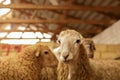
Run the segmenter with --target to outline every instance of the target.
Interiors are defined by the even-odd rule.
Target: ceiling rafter
[[[78,20],[74,19],[62,20],[55,20],[51,19],[43,20],[35,20],[31,19],[27,20],[16,19],[12,18],[14,19],[6,20],[0,20],[0,24],[12,23],[21,24],[21,23],[28,24],[32,24],[45,23],[49,23],[62,24],[69,24],[67,23],[76,24],[111,24],[115,22],[117,21],[112,20],[114,21],[110,20],[94,20],[96,21],[90,20]]]
[[[12,3],[12,7],[11,5],[0,5],[1,6],[3,6],[5,8],[7,6],[7,7],[11,7],[12,10],[16,10],[21,11],[23,12],[21,17],[16,17],[15,20],[12,18],[14,21],[7,19],[9,20],[0,20],[0,24],[5,24],[5,21],[7,21],[7,23],[18,24],[18,25],[23,24],[25,24],[25,26],[29,24],[35,25],[36,28],[40,28],[40,29],[37,30],[33,28],[25,30],[26,31],[31,32],[35,32],[37,31],[45,33],[50,32],[55,33],[53,34],[57,34],[62,30],[67,29],[69,28],[70,30],[69,25],[66,24],[76,24],[75,26],[73,25],[71,26],[75,29],[79,31],[78,27],[84,27],[82,28],[81,28],[80,32],[82,31],[83,34],[88,36],[93,34],[93,35],[98,33],[102,31],[101,29],[105,26],[100,26],[103,25],[108,26],[116,21],[113,20],[119,20],[114,18],[110,18],[109,18],[102,20],[102,19],[98,21],[93,19],[94,20],[89,20],[88,17],[85,19],[77,18],[73,16],[75,15],[72,15],[68,14],[68,10],[69,11],[72,13],[71,11],[78,11],[78,13],[77,15],[77,12],[75,16],[78,15],[80,10],[81,13],[80,14],[81,16],[85,14],[83,13],[86,13],[86,11],[90,11],[91,12],[90,14],[92,14],[94,12],[102,12],[99,14],[106,13],[113,13],[116,11],[120,10],[120,6],[113,7],[109,5],[103,6],[105,7],[99,6],[103,4],[101,3],[102,4],[95,6],[96,5],[92,5],[92,1],[94,4],[94,0],[90,1],[88,5],[86,1],[82,0],[84,4],[78,5],[74,4],[75,0],[63,0],[62,4],[60,1],[57,3],[58,5],[55,3],[52,4],[52,1],[50,5],[45,5],[47,4],[42,3],[42,5],[38,5],[39,3],[38,1],[38,3],[28,0],[27,1],[27,2],[23,0],[20,0],[16,3],[18,4],[13,4],[14,2]],[[33,11],[36,10],[38,11],[41,10],[40,12],[45,10],[46,11],[53,11],[52,15],[57,14],[54,12],[58,12],[57,16],[55,16],[59,18],[55,19],[50,19],[46,17],[39,15],[36,16],[35,19],[31,18],[32,17],[34,13],[31,11]],[[56,28],[52,30],[50,25],[50,28],[47,26],[49,26],[48,24],[56,24],[58,25],[58,29],[56,29]],[[92,26],[100,25],[99,28],[95,27],[96,28],[90,27],[93,29],[89,30],[89,25],[94,25]],[[45,0],[44,1],[45,3],[49,1],[49,2],[54,0]],[[22,16],[24,18],[24,16],[27,16],[24,21],[23,19],[22,21]],[[41,29],[41,25],[38,25],[42,23],[43,27]],[[85,26],[81,26],[81,24],[86,24]],[[47,25],[43,25],[47,23],[48,23]],[[76,28],[76,25],[80,25],[78,26]],[[83,28],[86,27],[87,27],[88,25],[88,28]],[[16,30],[14,31],[18,31],[20,30]],[[105,14],[106,16],[108,15],[106,14]],[[113,17],[114,17],[114,13],[113,15]],[[7,31],[5,30],[4,30],[2,31]],[[104,2],[106,2],[105,0]],[[88,15],[90,16],[92,15]],[[56,1],[58,0],[55,0]],[[56,5],[53,5],[54,4]],[[111,8],[108,8],[109,7]],[[49,15],[49,12],[48,13]],[[42,17],[44,18],[41,18]],[[39,26],[36,26],[37,25]]]
[[[58,19],[63,20],[67,18],[67,15],[68,11],[63,11],[62,14],[59,15]],[[66,1],[66,6],[72,5],[72,2],[75,0],[70,0]],[[66,26],[63,26],[66,24],[59,24],[59,28],[57,29],[60,29]]]
[[[109,12],[109,11],[96,11],[97,13],[99,13],[99,14],[103,14],[104,16],[111,18],[111,19],[117,19],[118,20],[119,19],[119,16],[117,16],[112,14],[114,11],[111,11]],[[74,5],[83,5],[83,4],[76,3],[74,2]],[[101,2],[98,4],[101,5],[104,2],[101,0]],[[112,4],[114,2],[114,0],[113,1],[111,0],[111,2],[109,4]],[[91,15],[91,13],[88,16],[90,16]],[[117,10],[114,10],[117,11]],[[116,0],[117,1],[117,0]],[[119,0],[118,0],[119,1]],[[91,3],[92,4],[92,3]],[[116,6],[117,7],[117,6]],[[118,6],[119,7],[119,6]]]
[[[34,10],[34,11],[30,17],[30,19],[32,19],[36,16],[37,10]],[[12,31],[18,30],[16,29],[20,26],[17,24],[16,27],[15,25],[13,29],[12,27]],[[27,24],[25,29],[27,29],[28,28],[30,24]],[[10,33],[9,31],[8,34],[6,36]],[[14,11],[13,9],[12,11]]]
[[[63,20],[67,18],[67,13],[69,12],[64,10],[63,9],[62,14],[59,15],[58,20],[61,20],[59,19]],[[60,33],[61,30],[62,31],[65,26],[65,24],[59,24],[57,29],[60,30],[58,33]],[[71,3],[75,0],[70,0],[66,1],[66,4],[64,5],[68,6],[73,4]],[[54,34],[52,38],[52,40],[54,40],[55,42],[56,36],[58,34]]]
[[[110,14],[108,12],[99,12],[100,14],[103,14],[110,17],[115,17],[115,18],[112,18],[108,20],[108,23],[110,21],[111,22],[112,21],[112,22],[118,20],[119,16],[114,16],[112,13]],[[77,19],[77,20],[80,20],[81,19],[70,15],[66,15],[67,16],[67,18],[70,18],[70,19]],[[56,14],[62,15],[62,12],[55,11],[53,10],[52,12],[56,13]],[[100,24],[98,23],[99,25],[103,25],[103,24]],[[110,25],[106,23],[105,25]],[[87,15],[90,16],[91,14]],[[108,14],[108,15],[107,14]],[[94,20],[93,21],[94,21]],[[96,21],[96,20],[95,20]],[[97,24],[97,23],[96,23]]]
[[[46,18],[41,17],[37,17],[36,14],[37,14],[37,10],[33,10],[35,11],[33,13],[29,13],[19,10],[13,10],[13,11],[17,11],[22,15],[27,16],[31,19],[36,18],[44,20],[46,20]],[[30,24],[28,25],[23,25],[27,27],[30,25]],[[38,27],[35,23],[34,25],[37,27],[35,28],[39,27],[39,25]],[[19,16],[15,17],[18,18],[19,18]],[[43,25],[45,26],[44,23]],[[14,13],[15,13],[16,12],[14,12]],[[41,27],[42,27],[42,26],[41,25]]]
[[[18,9],[33,9],[46,10],[76,10],[89,11],[87,10],[96,11],[104,11],[102,12],[111,11],[120,11],[120,6],[114,6],[116,7],[108,6],[74,6],[76,5],[70,6],[72,5],[68,6],[63,6],[59,5],[55,6],[54,4],[54,6],[48,5],[39,5],[25,4],[12,4],[8,5],[0,5],[0,8],[5,8]]]
[[[46,18],[40,17],[36,17],[37,11],[38,10],[34,10],[34,11],[31,15],[31,13],[24,12],[19,10],[19,12],[26,16],[29,16],[31,20],[32,19],[35,18],[39,18],[43,20],[46,20]],[[47,30],[44,32],[50,31],[46,25],[45,24],[41,24],[45,27],[41,27],[41,28]],[[36,24],[34,24],[36,28],[40,27]],[[27,25],[26,26],[26,30],[28,26],[29,29],[29,25],[31,24]],[[17,11],[18,11],[18,10],[17,9]],[[39,30],[39,29],[38,28],[38,30]]]
[[[109,17],[109,18],[119,20],[120,18],[120,16],[118,16],[112,13],[108,12],[97,12],[99,13]]]

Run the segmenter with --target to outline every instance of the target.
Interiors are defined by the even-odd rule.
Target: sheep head
[[[37,61],[37,63],[41,65],[43,67],[49,67],[56,66],[58,62],[58,61],[53,53],[48,46],[42,45],[38,43],[38,44],[33,45],[26,48],[25,47],[24,53],[25,55],[23,56],[25,56],[29,59],[33,61]]]
[[[63,31],[59,34],[57,42],[58,42],[59,46],[57,49],[57,51],[55,50],[56,51],[55,54],[56,52],[58,57],[59,55],[59,59],[57,60],[64,62],[69,62],[73,61],[78,54],[80,45],[82,44],[83,39],[82,35],[78,32],[74,30],[67,30]]]
[[[86,38],[83,43],[85,47],[89,58],[93,58],[94,56],[94,51],[96,50],[95,45],[92,39]]]
[[[43,66],[56,66],[58,62],[58,61],[53,53],[48,46],[45,46],[45,45],[40,45],[40,44],[37,44],[38,47],[38,49],[35,54],[37,58],[38,57],[38,58],[40,57],[41,59],[38,59],[42,61]],[[41,59],[42,59],[42,60]]]

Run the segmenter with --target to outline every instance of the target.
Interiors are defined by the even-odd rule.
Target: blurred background
[[[85,38],[89,38],[93,40],[95,44],[96,49],[94,58],[97,59],[114,59],[120,56],[120,20],[119,22],[120,16],[120,0],[0,0],[0,56],[7,56],[10,54],[17,54],[21,52],[23,48],[29,45],[32,45],[38,42],[44,45],[48,45],[53,50],[56,46],[56,42],[58,34],[63,30],[69,29],[73,29],[81,33]]]

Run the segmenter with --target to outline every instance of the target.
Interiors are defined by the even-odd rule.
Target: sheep
[[[42,69],[40,75],[41,73],[41,80],[57,80],[57,66],[53,68],[51,67],[46,67]]]
[[[85,38],[84,42],[83,43],[85,47],[89,58],[93,59],[94,57],[94,51],[96,50],[95,45],[93,40],[89,38]]]
[[[57,64],[58,63],[56,58],[52,52],[49,48],[49,47],[44,45],[38,44],[34,44],[36,45],[32,45],[27,47],[19,54],[12,56],[7,56],[0,58],[0,80],[41,80],[41,78],[40,73],[42,68],[47,67],[55,67]]]
[[[57,73],[57,66],[55,67],[46,67],[42,69],[40,73],[41,79],[42,80],[57,80],[57,76],[58,78]],[[56,58],[58,57],[56,56],[55,54]]]
[[[83,43],[85,47],[89,58],[93,59],[94,57],[94,53],[96,49],[95,45],[93,40],[88,38],[85,38],[83,42]],[[57,54],[56,50],[57,52],[59,48],[58,46],[57,48],[56,48],[53,50],[55,55],[58,60],[59,56],[56,56],[60,54]]]
[[[107,61],[103,60],[95,61],[94,59],[90,59],[88,58],[86,49],[83,43],[84,41],[84,39],[80,33],[74,30],[67,30],[63,31],[59,34],[58,39],[59,47],[55,50],[55,54],[58,54],[55,56],[59,57],[57,59],[59,60],[58,67],[58,80],[119,80],[120,78],[120,62],[116,60],[115,62],[115,60],[109,61],[109,60]]]

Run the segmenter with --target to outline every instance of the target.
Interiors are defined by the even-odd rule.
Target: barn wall
[[[120,44],[120,20],[114,24],[99,34],[97,36],[93,37],[94,42],[97,44]]]
[[[113,59],[119,56],[120,56],[120,44],[118,45],[111,45],[99,44],[94,45],[96,46],[96,49],[94,58],[97,59]],[[9,54],[15,54],[20,53],[18,51],[20,48],[21,46],[21,50],[20,51],[25,47],[29,45],[10,45],[9,44],[10,48]],[[8,47],[7,46],[9,45],[1,44],[0,47],[0,56],[5,56],[6,55],[8,51]],[[52,42],[53,43],[40,43],[43,45],[47,45],[52,49],[56,47],[57,46],[56,43]],[[18,46],[17,47],[17,48],[14,47]]]
[[[18,45],[4,44],[0,44],[0,56],[6,56],[11,54],[15,55],[13,54],[17,54],[20,53],[26,46],[30,46],[28,45]],[[40,44],[49,46],[49,47],[51,50],[56,47],[56,43],[52,42],[41,42]]]
[[[100,44],[96,44],[95,58],[96,59],[113,59],[119,56],[120,56],[120,45],[110,45]]]

